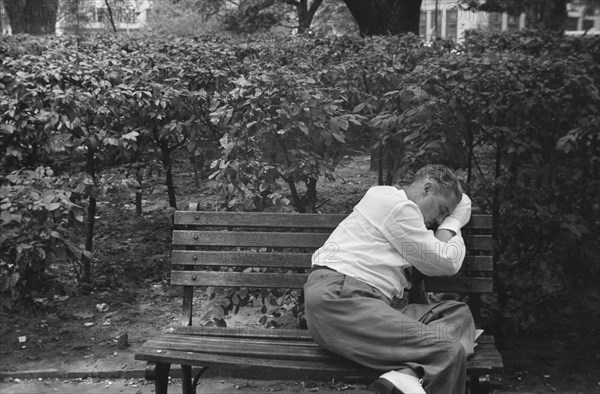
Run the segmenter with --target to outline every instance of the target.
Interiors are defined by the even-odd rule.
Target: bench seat
[[[248,332],[241,328],[180,327],[174,332],[161,335],[146,342],[136,353],[135,359],[149,362],[178,364],[210,367],[209,371],[216,375],[220,373],[230,377],[261,379],[339,379],[357,381],[368,383],[382,373],[366,368],[338,356],[317,345],[304,330],[287,330],[283,329],[267,330],[250,328]],[[471,372],[478,370],[483,373],[488,373],[496,369],[502,368],[502,361],[499,353],[494,344],[493,337],[484,335],[479,338],[475,354],[468,361],[468,368]],[[287,332],[282,336],[278,331]]]

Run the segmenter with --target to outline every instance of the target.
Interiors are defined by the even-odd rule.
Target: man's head
[[[447,216],[453,211],[462,198],[462,190],[458,179],[450,169],[442,165],[427,165],[420,169],[415,175],[411,183],[406,190],[407,197],[417,204],[424,218],[425,224],[427,228],[437,227],[443,220]]]

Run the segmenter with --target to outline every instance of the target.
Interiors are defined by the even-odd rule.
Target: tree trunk
[[[418,35],[419,33],[420,12],[422,0],[344,0],[348,8],[358,24],[362,35],[396,35],[409,32]]]
[[[96,199],[91,194],[89,198],[89,203],[87,213],[86,240],[85,249],[91,253],[93,249],[93,239],[95,222],[95,218],[97,206]],[[82,259],[82,268],[80,280],[85,283],[89,283],[91,278],[91,259],[84,255]]]
[[[383,144],[381,144],[378,148],[378,150],[379,154],[377,158],[378,162],[378,185],[384,185],[384,179],[383,175],[384,171],[384,162],[385,148]]]
[[[317,195],[317,185],[318,179],[310,176],[306,182],[307,190],[305,196],[305,206],[308,206],[311,210],[312,214],[316,212]]]
[[[304,203],[300,197],[297,190],[294,179],[292,175],[291,174],[288,178],[284,178],[288,184],[292,197],[292,202],[293,206],[297,209],[299,213],[306,213]]]
[[[168,142],[164,142],[160,141],[160,148],[162,156],[162,160],[163,166],[166,172],[166,182],[168,193],[170,207],[177,209],[175,189],[173,180],[172,169],[172,161],[170,156],[171,150],[168,146]]]
[[[468,151],[467,162],[467,182],[466,180],[467,185],[471,186],[473,173],[474,146],[474,135],[470,121],[470,118],[467,114],[466,119],[466,123],[465,127],[466,131],[466,142]]]
[[[29,34],[33,35],[54,34],[57,17],[57,13],[59,0],[4,0],[4,5],[11,27],[13,34]]]
[[[93,252],[93,241],[96,211],[97,207],[96,199],[93,190],[90,194],[87,214],[86,235],[85,250],[91,253]],[[88,146],[87,154],[86,169],[87,174],[91,177],[94,183],[96,182],[95,165],[95,149]],[[81,282],[88,283],[91,278],[91,261],[89,257],[84,255],[82,259],[82,269],[80,278]]]
[[[498,301],[500,308],[500,317],[496,319],[494,333],[499,342],[503,343],[504,338],[503,319],[501,318],[506,310],[508,303],[508,294],[505,286],[498,273],[498,264],[501,254],[503,246],[501,240],[499,239],[502,226],[500,212],[500,193],[499,184],[502,173],[502,152],[504,148],[504,142],[502,137],[498,136],[496,143],[495,168],[494,176],[495,178],[494,193],[492,201],[492,218],[493,222],[492,233],[492,238],[494,242],[493,253],[493,278],[498,296]]]
[[[316,12],[324,0],[313,0],[309,8],[308,4],[308,0],[301,0],[298,2],[294,3],[298,9],[297,13],[298,17],[298,33],[301,34],[309,30]]]
[[[546,0],[543,4],[542,12],[541,17],[541,27],[548,30],[557,31],[564,31],[566,20],[568,15],[567,8],[567,0]]]
[[[143,188],[143,173],[141,168],[138,168],[136,172],[136,179],[138,183],[138,188],[137,186],[135,196],[136,214],[138,216],[142,216],[143,214],[142,200]]]

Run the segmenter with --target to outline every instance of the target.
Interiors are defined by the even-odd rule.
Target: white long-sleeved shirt
[[[312,264],[329,267],[343,274],[348,275],[367,283],[380,291],[389,298],[402,297],[405,289],[410,285],[403,270],[411,265],[427,276],[440,276],[455,275],[459,270],[465,257],[465,245],[459,231],[446,243],[435,238],[434,232],[426,228],[423,217],[417,205],[408,199],[404,191],[392,186],[376,186],[369,189],[363,198],[355,207],[352,213],[337,226],[324,245],[312,255]]]

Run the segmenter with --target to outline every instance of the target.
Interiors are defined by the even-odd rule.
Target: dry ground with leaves
[[[82,371],[125,371],[143,368],[144,364],[133,359],[134,350],[147,339],[176,325],[181,305],[181,289],[169,286],[170,226],[172,210],[168,208],[162,186],[157,185],[145,199],[143,216],[137,217],[132,202],[108,198],[100,202],[95,239],[95,257],[92,285],[81,286],[73,296],[59,296],[44,302],[44,307],[15,313],[1,313],[0,344],[1,372],[37,370]],[[491,377],[505,391],[545,393],[600,393],[600,351],[597,347],[598,330],[575,321],[574,325],[565,319],[564,328],[554,330],[552,336],[525,338],[509,338],[502,350],[506,367],[505,374]],[[349,211],[370,185],[376,184],[376,173],[369,171],[369,157],[359,156],[347,159],[338,171],[336,182],[323,181],[319,188],[323,201],[322,212]],[[363,386],[334,385],[300,382],[279,383],[263,387],[260,383],[225,379],[215,382],[233,383],[227,387],[246,392],[276,391],[289,392],[340,390],[365,391]],[[191,172],[176,173],[180,208],[199,201],[217,204],[206,183],[196,188]],[[238,314],[226,317],[228,326],[258,327],[262,314],[259,307],[242,308]],[[209,302],[207,294],[197,290],[195,301],[196,321],[200,321]],[[131,389],[134,384],[141,388],[137,392],[145,392],[144,381],[121,381],[122,390]],[[5,379],[2,390],[14,390],[19,383]],[[284,328],[296,324],[288,315],[281,323]],[[60,382],[46,381],[45,386],[58,389]],[[101,380],[86,383],[94,387],[104,388]],[[69,384],[84,387],[85,381],[70,380]],[[96,306],[105,303],[108,310],[101,311]],[[27,389],[38,390],[33,382]],[[569,317],[577,317],[577,310]],[[595,300],[583,299],[589,303]]]

